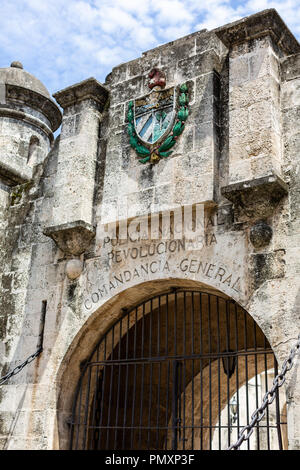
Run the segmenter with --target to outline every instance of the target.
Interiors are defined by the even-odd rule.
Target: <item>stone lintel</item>
[[[268,35],[270,35],[275,43],[288,55],[296,53],[300,51],[300,45],[297,40],[280,17],[275,9],[267,9],[255,14],[213,30],[213,31],[225,45],[229,48],[234,45],[242,43],[250,40]]]
[[[288,186],[281,178],[273,174],[267,176],[251,180],[231,184],[220,189],[222,194],[222,195],[236,206],[244,209],[250,217],[263,217],[269,215],[273,210],[281,199],[288,193]]]
[[[12,84],[6,84],[6,100],[9,104],[9,100],[24,103],[30,107],[34,108],[45,115],[51,124],[51,128],[52,132],[56,131],[59,127],[61,123],[62,117],[61,111],[58,107],[55,102],[41,94],[23,87]]]
[[[91,99],[95,101],[100,104],[100,111],[102,112],[105,105],[108,99],[109,93],[108,89],[106,88],[94,78],[92,77],[77,84],[71,86],[55,93],[53,96],[60,105],[64,109],[79,102],[84,100]]]
[[[47,227],[43,230],[44,235],[51,237],[57,245],[65,254],[73,256],[78,256],[85,252],[88,248],[92,239],[94,238],[95,234],[95,229],[92,225],[85,222],[81,220],[76,221],[59,225]]]

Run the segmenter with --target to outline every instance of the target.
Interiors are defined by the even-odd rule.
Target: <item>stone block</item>
[[[220,78],[218,74],[214,71],[201,76],[196,78],[195,82],[196,86],[195,98],[196,102],[198,102],[213,96],[219,99],[220,93]]]
[[[298,106],[300,106],[300,76],[298,79],[290,80],[282,84],[282,107],[283,109],[288,108],[292,108]]]
[[[134,193],[129,193],[127,197],[127,202],[128,218],[149,214],[150,212],[151,206],[153,203],[154,191],[153,187],[148,189],[144,190]]]
[[[243,135],[247,133],[249,129],[250,124],[249,121],[249,109],[247,108],[241,108],[239,109],[235,108],[230,111],[229,122],[229,138],[235,137],[235,136],[239,135]]]
[[[272,103],[279,105],[280,99],[280,88],[279,84],[276,80],[271,77],[268,77],[268,81],[266,84],[266,78],[261,78],[254,80],[243,82],[238,86],[231,85],[230,90],[230,108],[235,108],[246,107],[254,103],[259,102],[265,100],[271,100]]]
[[[271,48],[267,48],[265,49],[260,49],[249,55],[249,62],[250,80],[255,80],[264,77],[268,77],[272,76],[278,80],[280,76],[280,64],[279,59],[273,52]]]
[[[250,130],[255,132],[263,129],[267,129],[272,127],[272,120],[271,116],[272,110],[272,104],[267,100],[265,100],[260,102],[252,104],[249,108],[249,120]]]
[[[230,83],[230,87],[234,86],[238,86],[245,82],[249,80],[250,76],[249,69],[249,64],[248,57],[245,57],[241,56],[243,57],[234,58],[230,60],[229,77]]]
[[[213,49],[196,55],[178,62],[178,69],[180,72],[181,79],[182,81],[194,78],[203,74],[208,73],[215,71],[219,72],[221,68],[219,56],[215,52]]]

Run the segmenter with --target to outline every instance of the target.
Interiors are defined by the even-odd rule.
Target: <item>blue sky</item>
[[[21,61],[25,69],[41,80],[47,87],[51,94],[61,89],[92,76],[102,82],[114,66],[140,56],[142,52],[190,33],[204,28],[211,29],[268,8],[275,8],[296,37],[300,40],[300,0],[273,1],[265,0],[253,0],[249,1],[227,0],[111,0],[1,0],[0,33],[0,67],[5,67],[15,60]]]

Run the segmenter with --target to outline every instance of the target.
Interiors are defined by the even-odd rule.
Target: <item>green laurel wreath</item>
[[[128,125],[127,130],[128,132],[130,145],[136,152],[139,156],[143,158],[138,161],[143,164],[147,162],[153,157],[154,162],[160,159],[158,157],[167,157],[173,152],[169,150],[175,145],[177,139],[183,131],[189,113],[188,106],[188,88],[186,84],[182,84],[180,87],[180,92],[178,100],[179,102],[179,108],[176,121],[172,130],[168,137],[157,147],[151,150],[141,143],[136,133],[134,123],[134,111],[133,113],[134,102],[130,100],[128,107],[128,115],[127,113]]]

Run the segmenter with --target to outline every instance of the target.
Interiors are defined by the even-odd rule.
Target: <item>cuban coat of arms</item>
[[[142,163],[149,162],[153,164],[158,162],[162,157],[167,157],[172,153],[171,149],[179,136],[183,131],[185,122],[188,116],[188,89],[186,84],[181,85],[177,94],[174,86],[168,89],[164,89],[166,84],[165,75],[159,69],[155,68],[149,74],[150,81],[148,85],[151,91],[148,95],[129,102],[127,118],[128,118],[128,132],[130,139],[130,144],[135,150],[139,157],[144,157],[139,160]]]

